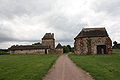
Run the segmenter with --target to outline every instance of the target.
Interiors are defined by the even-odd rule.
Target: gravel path
[[[69,59],[67,55],[62,55],[64,56],[60,56],[56,62],[56,63],[53,67],[48,73],[43,80],[93,80],[91,76],[86,72],[80,68],[79,68]]]

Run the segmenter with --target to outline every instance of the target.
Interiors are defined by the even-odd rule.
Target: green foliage
[[[69,56],[77,65],[78,66],[90,73],[95,79],[96,80],[119,80],[120,78],[120,54],[115,54],[113,55],[69,55]]]
[[[1,55],[0,58],[0,80],[42,80],[42,77],[46,74],[53,64],[59,55]]]
[[[112,43],[115,45],[119,44],[115,41]]]
[[[1,51],[5,52],[8,52],[8,49],[0,49],[0,53]]]
[[[63,46],[63,51],[64,53],[73,52],[73,47],[72,49],[70,45],[66,45],[68,46]]]
[[[0,49],[0,55],[4,55],[9,54],[7,49]]]
[[[120,44],[119,44],[115,41],[113,42],[114,46],[113,44],[113,49],[120,49]]]
[[[112,51],[113,54],[120,54],[120,51]]]
[[[71,52],[71,48],[72,49],[70,45],[67,45],[68,49],[69,47],[69,52]]]
[[[71,50],[71,52],[74,52],[74,47],[72,47]]]
[[[70,50],[67,46],[63,46],[63,52],[66,53],[70,52]]]
[[[41,43],[39,42],[35,43],[31,45],[41,45]]]

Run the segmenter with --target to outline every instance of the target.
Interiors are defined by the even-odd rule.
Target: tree
[[[70,51],[68,47],[67,46],[63,46],[63,51],[64,53],[68,53]]]
[[[116,45],[118,44],[117,41],[114,41],[113,44]]]
[[[116,41],[113,42],[114,46],[113,44],[113,49],[120,49],[120,44],[116,43],[118,42]]]
[[[41,43],[39,42],[35,43],[31,44],[33,45],[41,45]]]
[[[70,45],[67,45],[68,49],[69,47],[69,51],[70,53],[72,49]]]
[[[74,47],[72,47],[71,50],[71,52],[74,52]]]
[[[68,46],[63,46],[63,51],[64,53],[73,52],[73,47],[72,49],[70,45],[66,45]]]

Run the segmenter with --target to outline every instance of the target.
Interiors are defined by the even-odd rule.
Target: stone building
[[[9,48],[10,52],[10,54],[49,54],[49,49],[50,51],[49,47],[41,45],[19,45],[21,46],[15,45],[17,46],[11,46],[13,47]]]
[[[60,49],[56,48],[55,50],[55,44],[54,33],[46,33],[42,39],[42,43],[37,45],[18,45],[14,46],[16,45],[10,47],[9,50],[10,50],[10,54],[53,54],[57,53],[55,52],[60,53]],[[61,52],[63,53],[62,49]]]
[[[42,39],[42,45],[50,47],[51,49],[55,49],[55,44],[54,33],[50,34],[52,33],[46,33]]]
[[[55,51],[56,49],[56,54],[63,54],[63,48],[61,44],[59,43],[56,47],[56,48]]]
[[[75,54],[111,54],[112,50],[111,52],[112,44],[112,42],[105,28],[83,28],[81,32],[74,38],[75,42],[74,43],[74,50]]]

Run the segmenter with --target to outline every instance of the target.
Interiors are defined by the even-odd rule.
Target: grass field
[[[55,61],[59,55],[0,55],[0,80],[42,80],[42,77],[47,73],[49,69]]]
[[[117,54],[109,55],[78,55],[80,56],[76,55],[69,55],[69,56],[76,64],[78,66],[90,73],[95,79],[96,80],[120,80],[120,54],[118,51]]]
[[[113,54],[120,54],[120,51],[113,51]]]

